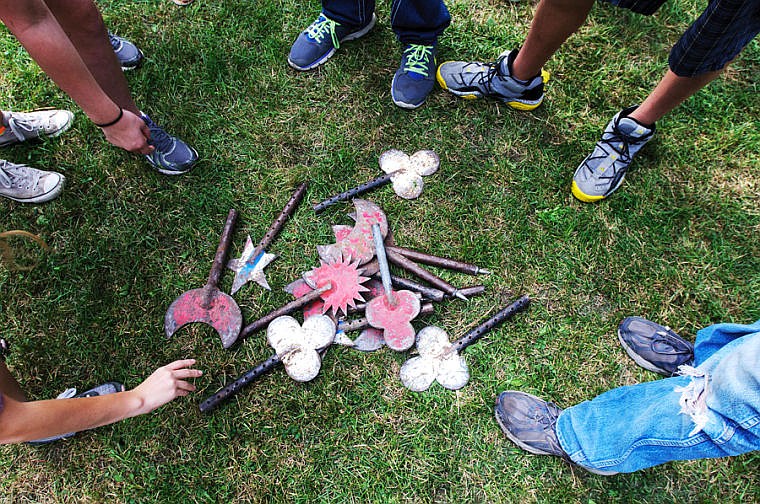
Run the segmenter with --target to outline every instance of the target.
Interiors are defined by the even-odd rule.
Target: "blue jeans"
[[[391,11],[391,26],[400,41],[404,44],[413,44],[433,45],[451,21],[450,15],[442,0],[392,0]],[[322,11],[327,17],[345,25],[354,26],[364,26],[369,22],[375,9],[375,0],[322,0]]]
[[[566,409],[558,417],[556,429],[560,445],[576,464],[593,469],[627,473],[675,460],[710,458],[738,455],[760,449],[760,320],[751,325],[727,324],[712,325],[698,332],[695,347],[695,367],[682,368],[683,375],[610,390],[591,400]]]

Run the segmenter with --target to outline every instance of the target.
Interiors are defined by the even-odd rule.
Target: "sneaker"
[[[495,405],[495,417],[500,427],[507,437],[520,448],[533,454],[558,456],[567,461],[572,463],[569,457],[560,446],[556,432],[556,421],[562,410],[553,403],[545,401],[533,395],[517,391],[505,391],[500,394]],[[580,466],[584,469],[595,474],[606,475],[616,474],[616,472],[598,470]]]
[[[78,395],[75,388],[68,389],[58,395],[56,399],[63,399],[91,397],[110,394],[125,391],[124,385],[117,382],[107,382]],[[30,441],[26,444],[35,445],[41,445],[50,443],[58,440],[70,438],[76,434],[76,431],[63,434],[57,435]]]
[[[655,125],[646,126],[627,116],[638,107],[634,106],[617,113],[606,127],[600,141],[596,145],[594,151],[584,159],[573,176],[572,193],[579,200],[585,202],[596,202],[612,194],[622,183],[628,168],[634,156],[652,137],[655,131]]]
[[[542,103],[544,95],[544,85],[549,79],[549,73],[543,70],[540,74],[526,81],[521,81],[511,76],[512,64],[518,53],[518,49],[502,53],[496,62],[490,63],[454,61],[446,62],[440,65],[437,71],[437,80],[442,88],[456,95],[466,99],[474,99],[482,97],[487,97],[497,99],[518,110],[532,110],[536,108]]]
[[[357,39],[363,36],[373,28],[376,22],[376,17],[374,12],[369,22],[361,27],[348,27],[328,18],[323,13],[305,30],[299,36],[292,46],[288,58],[289,65],[298,71],[306,71],[316,68],[328,60],[340,46],[340,43]]]
[[[24,203],[41,203],[49,201],[57,197],[64,187],[65,178],[62,174],[37,169],[23,165],[15,164],[5,160],[0,160],[0,196]]]
[[[692,365],[694,358],[694,346],[682,338],[668,327],[655,323],[640,317],[628,317],[623,320],[618,329],[618,336],[621,344],[631,358],[640,366],[648,370],[668,377],[675,375],[680,365]]]
[[[108,35],[111,45],[123,71],[131,70],[139,67],[143,60],[144,56],[140,49],[134,44],[126,39],[115,35],[109,32]]]
[[[146,159],[151,163],[158,172],[167,175],[178,175],[186,173],[191,169],[198,159],[198,155],[196,151],[181,140],[168,134],[161,128],[154,123],[147,114],[142,114],[142,118],[150,130],[150,138],[148,143],[154,146],[155,150],[151,153],[146,155]]]
[[[20,112],[2,111],[3,118],[0,128],[0,147],[45,137],[55,137],[68,130],[73,121],[74,114],[68,110],[46,109],[29,112]]]
[[[391,86],[391,94],[393,102],[400,107],[408,109],[413,109],[421,106],[434,87],[434,74],[436,70],[436,45],[428,45],[408,44],[403,52],[400,66],[395,73]]]

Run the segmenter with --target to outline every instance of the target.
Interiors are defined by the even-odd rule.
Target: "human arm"
[[[178,397],[188,395],[196,387],[185,379],[198,377],[202,375],[201,371],[189,368],[197,362],[193,359],[174,361],[158,369],[139,385],[133,389],[128,391],[93,397],[22,402],[5,395],[3,396],[4,407],[0,413],[0,444],[28,441],[70,432],[85,430],[105,425],[152,411]]]
[[[0,18],[47,75],[78,104],[89,118],[96,124],[107,124],[113,121],[120,113],[121,108],[127,106],[113,100],[98,82],[93,75],[57,18],[42,0],[32,0],[21,2],[0,0]],[[123,117],[116,123],[102,130],[110,143],[130,151],[146,154],[154,150],[147,142],[149,131],[143,120],[136,114],[136,110],[124,110]],[[88,26],[84,19],[81,24],[68,28],[85,31]],[[108,44],[104,35],[102,40],[93,35],[92,44]],[[95,16],[100,19],[96,9],[93,4]]]

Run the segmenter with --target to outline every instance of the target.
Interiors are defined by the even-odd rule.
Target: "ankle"
[[[526,84],[541,73],[541,68],[537,69],[527,61],[525,57],[521,57],[520,49],[518,48],[511,53],[509,58],[505,61],[506,69],[511,77],[517,81]]]

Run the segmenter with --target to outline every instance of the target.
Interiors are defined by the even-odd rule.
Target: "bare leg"
[[[92,0],[44,0],[47,5],[64,30],[92,75],[106,94],[116,103],[123,108],[135,114],[139,114],[139,110],[132,99],[128,84],[118,61],[108,40],[106,27],[98,10]]]
[[[653,124],[708,84],[720,74],[722,70],[711,72],[693,77],[679,77],[669,69],[663,78],[637,109],[631,113],[630,117],[643,124]]]
[[[521,49],[512,66],[512,75],[518,79],[527,80],[539,74],[544,65],[566,40],[572,34],[584,23],[595,0],[542,0],[537,7],[530,29]]]
[[[15,400],[23,402],[27,401],[25,394],[21,389],[19,384],[11,374],[6,365],[5,362],[0,361],[0,392]]]

